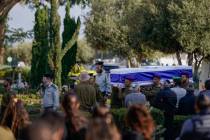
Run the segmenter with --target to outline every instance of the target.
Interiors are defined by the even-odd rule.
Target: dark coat
[[[129,132],[125,132],[122,137],[122,140],[144,140],[144,139],[143,135],[134,131],[127,131]]]
[[[182,115],[190,115],[195,114],[195,109],[194,109],[196,97],[195,97],[194,93],[193,93],[189,91],[187,91],[187,94],[182,98],[181,99],[179,103],[179,106],[177,114]]]
[[[167,87],[168,88],[165,88],[158,93],[155,99],[153,104],[152,104],[153,106],[166,112],[171,112],[171,113],[175,112],[176,108],[177,98],[176,93],[171,90],[171,89]]]

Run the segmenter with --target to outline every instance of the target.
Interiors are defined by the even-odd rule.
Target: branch
[[[71,40],[68,41],[63,49],[62,48],[61,55],[61,59],[64,57],[67,52],[76,42],[78,38],[79,33],[81,24],[79,18],[77,22],[77,27],[71,39]]]
[[[19,0],[9,0],[11,1],[5,0],[0,0],[0,16],[1,18],[5,18],[5,15],[6,17],[9,12],[13,7],[14,6],[19,2],[21,1]]]
[[[51,69],[52,70],[54,70],[55,65],[54,64],[52,56],[51,57],[49,52],[48,56],[48,60],[49,66]]]

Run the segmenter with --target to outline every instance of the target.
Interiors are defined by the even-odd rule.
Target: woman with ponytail
[[[74,93],[66,93],[63,98],[62,105],[65,115],[66,125],[67,135],[65,139],[68,140],[72,139],[75,140],[84,140],[85,138],[85,134],[86,130],[87,122],[86,118],[82,116],[79,110],[80,104],[79,100],[76,94]]]

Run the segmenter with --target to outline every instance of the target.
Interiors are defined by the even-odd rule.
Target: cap
[[[135,77],[130,75],[128,75],[124,77],[125,80],[134,81],[135,79]]]
[[[105,63],[102,61],[96,61],[95,65],[103,65]]]

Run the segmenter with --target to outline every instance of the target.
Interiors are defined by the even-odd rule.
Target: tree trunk
[[[3,64],[4,62],[4,55],[5,57],[4,52],[5,54],[4,41],[5,36],[6,22],[7,16],[9,12],[13,7],[13,6],[17,4],[20,0],[0,0],[0,64]]]
[[[5,51],[4,44],[5,33],[6,27],[6,19],[0,19],[0,64],[3,64],[4,62],[4,55]]]
[[[176,56],[178,63],[178,65],[182,65],[181,56],[181,55],[179,51],[176,52]]]
[[[188,53],[187,60],[188,58],[188,66],[192,66],[193,62],[193,53]]]

